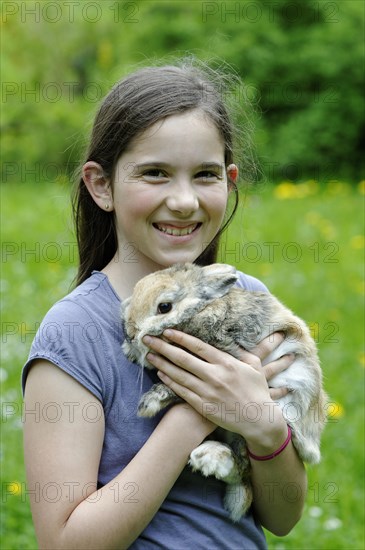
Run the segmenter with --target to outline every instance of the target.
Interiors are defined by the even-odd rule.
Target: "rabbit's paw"
[[[210,441],[210,440],[203,443],[193,450],[190,456],[189,465],[192,467],[193,471],[200,471],[205,477],[213,475],[218,479],[222,480],[228,483],[233,483],[239,481],[239,475],[232,450],[225,444],[215,441]]]
[[[164,384],[160,383],[161,384],[156,384],[147,392],[143,395],[139,403],[138,408],[138,416],[145,417],[151,417],[155,416],[155,415],[169,404],[180,400],[173,391]]]

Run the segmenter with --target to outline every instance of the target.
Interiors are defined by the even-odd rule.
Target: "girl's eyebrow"
[[[201,168],[204,170],[208,170],[210,169],[218,171],[221,173],[224,171],[224,163],[219,163],[212,161],[214,162],[206,162],[202,163]]]
[[[135,165],[134,166],[136,170],[139,170],[148,167],[164,168],[168,168],[170,165],[167,163],[155,161],[148,161],[150,162],[140,163],[135,163]]]
[[[136,171],[139,170],[150,167],[163,168],[169,168],[171,165],[168,163],[156,161],[148,161],[150,162],[139,163],[135,163],[134,167]],[[207,161],[209,162],[204,162],[198,165],[196,169],[202,170],[206,170],[211,169],[219,171],[221,174],[224,170],[224,163],[220,163],[212,161]]]

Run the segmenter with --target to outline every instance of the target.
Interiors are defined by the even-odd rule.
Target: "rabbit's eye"
[[[157,309],[159,314],[165,314],[171,311],[172,307],[172,304],[169,302],[159,303]]]

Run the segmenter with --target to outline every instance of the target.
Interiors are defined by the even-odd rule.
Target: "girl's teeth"
[[[191,226],[184,228],[178,228],[180,229],[169,227],[161,226],[157,224],[156,224],[158,229],[161,231],[170,235],[177,236],[184,236],[190,234],[196,229],[197,225]]]

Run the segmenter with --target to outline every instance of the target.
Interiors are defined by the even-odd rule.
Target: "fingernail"
[[[164,336],[167,338],[169,338],[173,336],[173,331],[169,329],[165,329],[167,330],[164,330],[163,335]]]
[[[144,336],[142,340],[144,344],[148,345],[152,343],[152,338],[150,336],[146,335],[147,336]]]
[[[172,381],[169,376],[168,376],[164,373],[160,371],[158,371],[157,374],[160,379],[167,385],[171,383]]]

